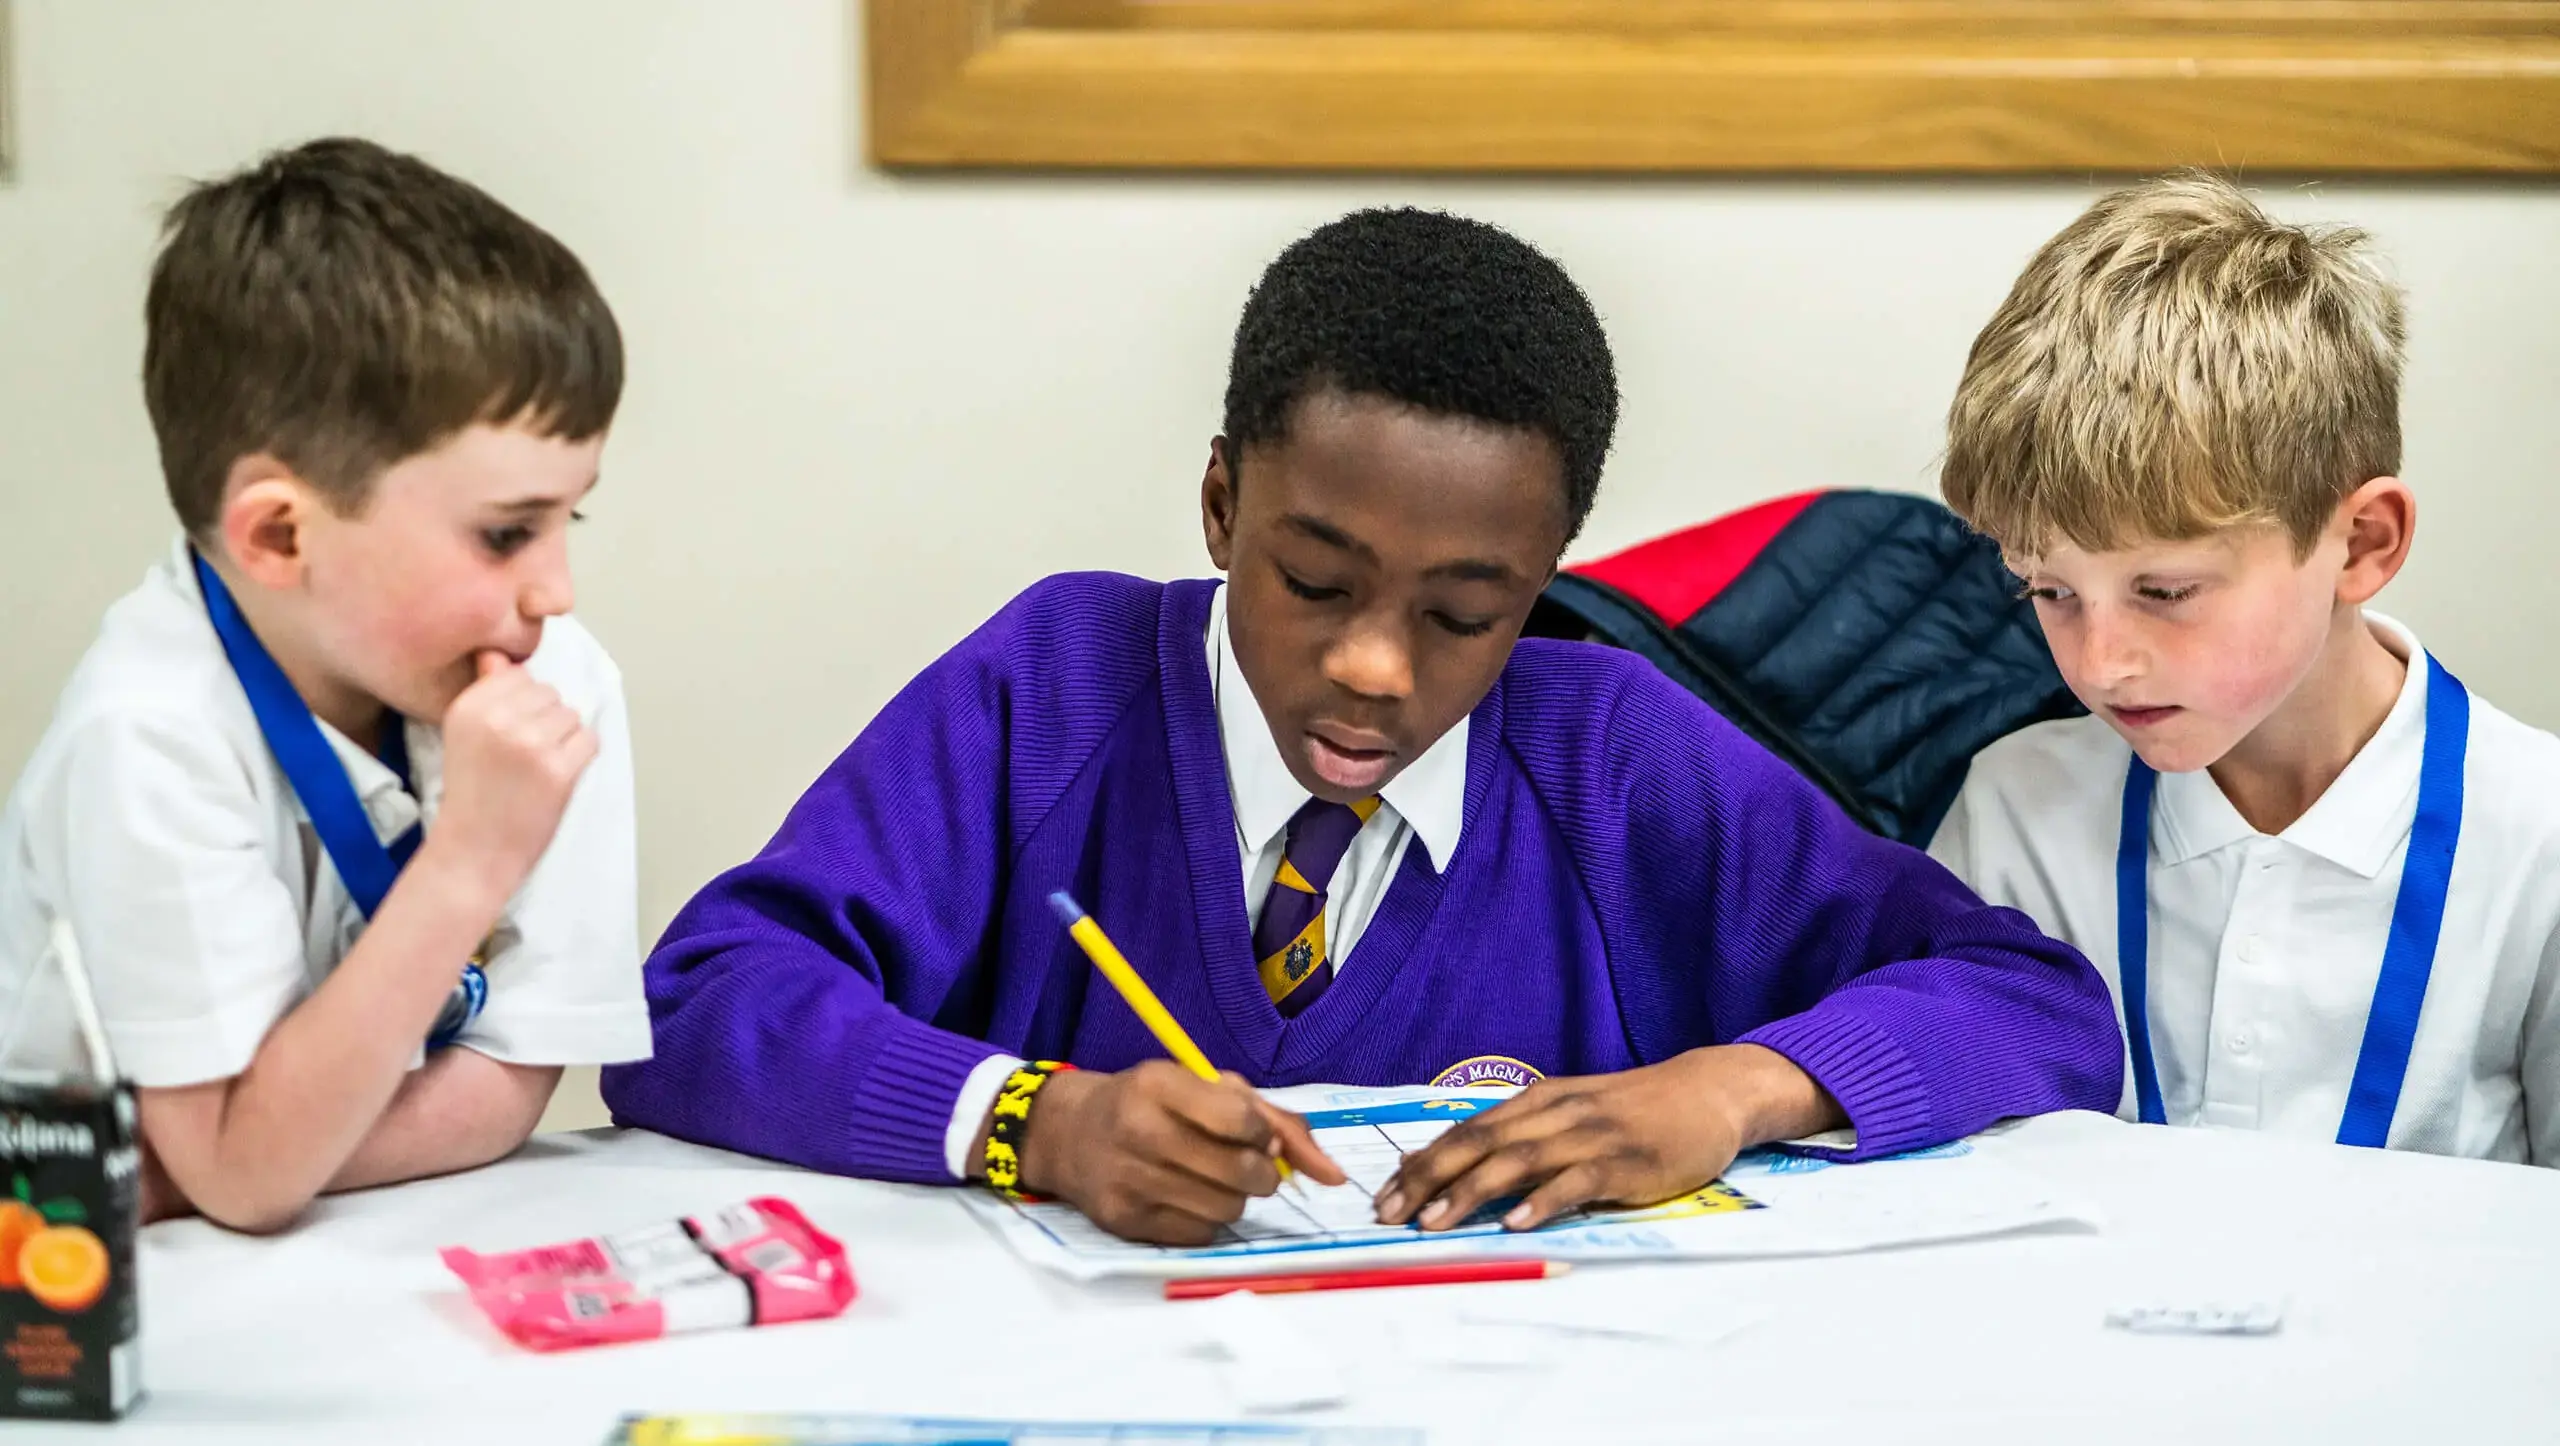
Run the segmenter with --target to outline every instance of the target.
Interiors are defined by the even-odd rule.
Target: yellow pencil
[[[1063,889],[1048,896],[1053,909],[1066,925],[1073,939],[1174,1060],[1205,1081],[1218,1082],[1219,1073],[1090,915]],[[1274,1159],[1281,1180],[1289,1181],[1294,1173],[1286,1159]]]

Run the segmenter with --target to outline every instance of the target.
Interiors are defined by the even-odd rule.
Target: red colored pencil
[[[1167,1300],[1196,1300],[1242,1291],[1264,1294],[1545,1279],[1566,1274],[1571,1268],[1566,1262],[1531,1260],[1463,1261],[1316,1272],[1173,1279],[1165,1282],[1164,1295]]]

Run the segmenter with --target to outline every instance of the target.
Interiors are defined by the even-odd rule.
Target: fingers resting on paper
[[[1461,1122],[1427,1147],[1408,1156],[1376,1198],[1378,1219],[1390,1225],[1410,1221],[1427,1231],[1445,1230],[1466,1221],[1488,1204],[1512,1200],[1501,1219],[1511,1229],[1532,1229],[1587,1204],[1652,1204],[1710,1183],[1746,1146],[1807,1131],[1838,1110],[1790,1061],[1756,1045],[1695,1049],[1667,1061],[1613,1075],[1542,1080],[1501,1105]]]

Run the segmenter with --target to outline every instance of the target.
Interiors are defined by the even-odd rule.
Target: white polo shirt
[[[53,918],[72,922],[120,1068],[145,1087],[173,1087],[233,1077],[246,1068],[269,1029],[322,982],[364,926],[267,743],[211,626],[183,541],[108,612],[0,817],[0,1065],[53,1068],[77,1058],[70,1014],[45,950]],[[572,619],[551,619],[528,667],[596,730],[601,750],[576,787],[552,844],[501,916],[487,961],[488,1003],[458,1041],[495,1059],[526,1065],[604,1063],[646,1058],[651,1041],[639,970],[632,768],[620,674],[598,643]],[[386,765],[324,723],[320,726],[386,844],[424,817],[431,829],[442,786],[440,733],[415,721],[406,725],[415,797]]]
[[[1325,907],[1329,957],[1337,977],[1356,965],[1352,953],[1387,894],[1408,849],[1418,841],[1436,867],[1445,867],[1459,843],[1464,815],[1469,722],[1465,716],[1383,787],[1380,806],[1353,837],[1328,885]],[[1291,772],[1228,642],[1226,587],[1214,591],[1203,643],[1230,790],[1249,929],[1256,924],[1285,853],[1287,824],[1312,797]],[[1007,1054],[984,1061],[963,1081],[945,1137],[946,1166],[955,1179],[967,1179],[968,1147],[1018,1059]]]
[[[2317,1141],[2336,1139],[2375,991],[2416,808],[2429,666],[2415,636],[2396,622],[2368,613],[2375,635],[2410,664],[2402,691],[2380,728],[2303,817],[2276,836],[2253,830],[2204,770],[2158,777],[2149,838],[2149,1029],[2167,1122],[2263,1130]],[[2388,1143],[2395,1149],[2560,1166],[2560,741],[2473,696],[2461,826],[2440,938]],[[1992,903],[2018,908],[2094,961],[2123,1008],[2117,956],[2116,856],[2130,745],[2101,719],[2088,717],[2034,725],[1983,751],[1930,851]],[[2135,1115],[2130,1071],[2118,1114]]]

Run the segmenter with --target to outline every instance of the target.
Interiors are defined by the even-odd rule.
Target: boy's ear
[[[1224,436],[1212,438],[1209,460],[1205,471],[1201,498],[1204,536],[1213,565],[1222,573],[1229,571],[1233,552],[1236,508],[1236,492],[1230,444]]]
[[[2414,535],[2415,501],[2413,492],[2399,477],[2385,476],[2368,480],[2341,502],[2335,525],[2343,530],[2347,553],[2338,585],[2338,599],[2345,604],[2361,605],[2379,593],[2405,564]]]
[[[273,455],[255,452],[235,460],[227,477],[217,524],[218,533],[234,567],[245,577],[267,588],[288,589],[300,584],[305,570],[304,529],[320,499],[296,473]]]

